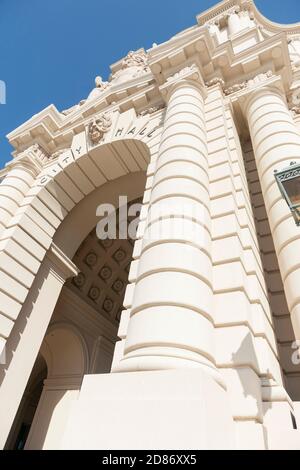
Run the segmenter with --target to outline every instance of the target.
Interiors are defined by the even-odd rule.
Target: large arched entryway
[[[46,333],[60,303],[59,299],[60,295],[67,297],[64,286],[66,279],[76,276],[80,271],[76,265],[75,257],[79,248],[95,228],[99,219],[96,214],[99,204],[111,204],[118,209],[120,195],[126,196],[129,203],[143,196],[147,178],[152,176],[146,170],[152,157],[158,149],[159,135],[148,135],[143,135],[140,139],[146,139],[148,144],[127,139],[116,143],[100,145],[90,153],[74,156],[76,141],[67,153],[69,162],[64,168],[61,160],[45,170],[47,174],[52,171],[52,177],[47,176],[47,181],[42,177],[36,184],[20,211],[20,219],[16,233],[16,238],[23,223],[35,224],[31,233],[32,237],[30,243],[26,238],[27,250],[33,250],[29,260],[34,259],[36,273],[28,285],[28,293],[17,316],[17,321],[6,343],[6,364],[0,367],[0,396],[0,405],[6,401],[3,397],[11,396],[12,400],[5,408],[3,425],[0,434],[0,444],[4,446],[12,427],[28,381]],[[103,349],[109,350],[110,361],[117,336],[118,324],[125,289],[124,276],[113,278],[108,296],[101,300],[101,308],[104,312],[103,317],[111,312],[114,316],[114,325],[111,344],[107,342],[107,335],[97,339]],[[84,300],[89,311],[97,311],[96,289],[91,285],[84,297],[77,294],[76,309]],[[135,168],[130,168],[123,163],[128,156],[129,148],[136,160]],[[70,281],[68,291],[74,294],[74,288],[80,294],[81,290],[77,280],[77,285]],[[111,308],[111,302],[117,297],[121,298],[120,306]],[[127,263],[122,269],[128,275],[131,254]],[[89,352],[89,361],[97,362],[90,347]],[[108,359],[106,365],[102,364],[103,372],[109,372]],[[39,213],[35,221],[31,217]],[[128,242],[132,254],[133,245]],[[153,144],[153,154],[151,148],[150,140]],[[90,371],[98,372],[96,368]]]
[[[113,219],[117,220],[116,237],[103,240],[99,239],[95,226],[80,244],[72,260],[78,269],[78,275],[66,281],[58,300],[23,397],[6,447],[12,449],[55,449],[59,448],[72,404],[77,398],[84,375],[107,373],[111,370],[114,349],[117,338],[119,325],[132,257],[134,239],[130,237],[120,239],[119,227],[120,222],[129,227],[133,217],[128,216],[122,222],[118,209]],[[124,212],[138,209],[141,198],[130,202]]]
[[[43,391],[44,381],[47,377],[48,371],[46,362],[42,355],[39,353],[34,365],[19,407],[16,417],[6,444],[6,449],[11,450],[23,450],[25,446],[32,424],[36,411],[39,402]]]

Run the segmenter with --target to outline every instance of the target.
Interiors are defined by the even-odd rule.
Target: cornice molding
[[[69,278],[78,275],[79,271],[75,264],[70,260],[53,242],[46,254],[46,259],[50,262],[51,266],[51,270],[58,279],[63,283]]]
[[[217,4],[211,8],[200,14],[196,17],[199,25],[211,24],[219,21],[224,15],[228,15],[232,13],[238,12],[242,9],[245,10],[245,9],[249,10],[254,3],[250,0],[227,0]]]
[[[80,323],[80,326],[87,331],[93,336],[96,335],[97,337],[103,335],[109,338],[116,339],[117,337],[117,326],[108,318],[103,315],[99,316],[99,311],[93,307],[82,298],[67,285],[65,285],[62,290],[61,295],[62,306],[66,302],[71,309],[72,315],[77,315],[76,324]],[[60,302],[57,306],[59,312],[63,314],[65,318],[69,319],[68,307],[62,311],[60,309]],[[86,315],[82,316],[82,311],[84,309]]]
[[[157,86],[153,81],[152,75],[150,80],[143,81],[135,80],[136,93],[131,94],[124,91],[128,89],[128,83],[124,83],[119,89],[120,95],[124,92],[123,98],[118,102],[113,102],[108,105],[107,99],[108,95],[105,93],[95,101],[92,101],[82,106],[73,114],[67,116],[63,116],[54,105],[51,105],[7,135],[7,137],[11,144],[18,151],[23,151],[29,143],[34,140],[47,149],[48,154],[52,154],[70,146],[72,141],[73,137],[84,129],[87,122],[96,114],[100,112],[108,112],[112,113],[118,111],[121,113],[134,108],[137,114],[146,109],[157,105],[161,99]],[[13,152],[13,156],[16,157],[16,152]]]
[[[216,21],[223,15],[227,15],[234,12],[238,9],[239,11],[244,10],[250,10],[258,24],[267,30],[276,34],[277,33],[284,32],[289,35],[300,34],[300,22],[288,25],[274,22],[265,17],[259,10],[255,4],[254,0],[225,0],[220,2],[211,8],[197,15],[197,21],[200,26]]]

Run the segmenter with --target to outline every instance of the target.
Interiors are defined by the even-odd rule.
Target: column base
[[[297,414],[297,409],[292,406],[289,398],[285,390],[281,387],[277,387],[288,397],[285,401],[275,401],[263,402],[264,422],[264,426],[266,430],[267,446],[268,450],[300,450],[300,431],[299,427],[300,423]],[[292,415],[295,417],[297,429],[293,429]]]
[[[152,449],[156,450],[163,449],[235,449],[235,431],[228,398],[225,390],[201,370],[174,370],[94,375],[85,375],[79,398],[73,406],[62,444],[62,449],[120,449],[125,450]]]

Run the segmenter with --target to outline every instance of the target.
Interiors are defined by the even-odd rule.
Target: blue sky
[[[195,24],[195,16],[199,13],[215,4],[217,0],[50,0],[0,0],[0,80],[5,81],[7,88],[7,105],[0,105],[0,168],[10,159],[11,148],[6,139],[5,135],[43,108],[53,103],[60,109],[64,109],[85,98],[93,87],[95,75],[101,75],[106,79],[109,74],[109,65],[124,56],[128,51],[143,47],[147,49],[155,42],[160,43],[184,29]],[[256,0],[256,4],[262,13],[270,19],[283,23],[291,23],[300,21],[300,0]]]

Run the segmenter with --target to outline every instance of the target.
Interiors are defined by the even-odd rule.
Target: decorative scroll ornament
[[[138,51],[140,52],[134,51],[130,51],[124,59],[123,58],[122,65],[122,69],[124,69],[132,67],[140,67],[144,69],[146,71],[148,71],[148,59],[146,53],[143,51]]]
[[[300,106],[295,106],[291,108],[291,110],[294,114],[299,115],[300,115]]]
[[[150,72],[150,69],[148,65],[148,59],[147,54],[142,49],[138,51],[130,51],[127,55],[123,60],[121,64],[121,69],[117,71],[112,75],[111,79],[116,83],[122,83],[126,81],[131,79],[136,78],[146,73]]]
[[[164,108],[166,106],[164,105],[160,105],[158,106],[154,106],[146,109],[140,112],[138,116],[143,116],[150,115]]]
[[[102,114],[97,116],[93,118],[88,127],[88,134],[90,139],[93,144],[97,144],[101,141],[104,136],[110,129],[112,125],[112,121],[111,117],[108,113],[104,113]]]
[[[273,72],[270,70],[264,73],[261,73],[257,75],[252,79],[247,80],[247,87],[250,88],[254,86],[259,83],[261,83],[267,80],[273,76]]]
[[[205,84],[207,87],[211,87],[215,85],[220,84],[222,88],[223,86],[224,88],[225,83],[223,79],[219,77],[216,77],[212,79],[205,83]]]
[[[247,83],[245,80],[244,82],[237,84],[234,85],[224,90],[225,95],[230,95],[234,93],[242,90],[246,88],[247,87]]]

